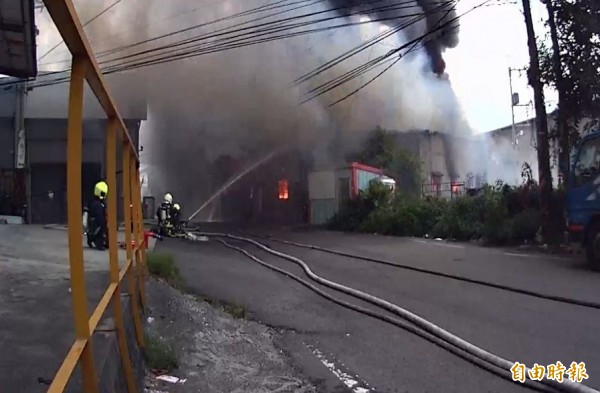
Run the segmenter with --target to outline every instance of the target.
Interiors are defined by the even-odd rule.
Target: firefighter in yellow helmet
[[[100,250],[105,250],[107,246],[107,232],[106,209],[106,200],[108,193],[108,186],[106,182],[100,181],[94,186],[94,197],[89,209],[88,221],[87,242],[90,247],[94,247]]]

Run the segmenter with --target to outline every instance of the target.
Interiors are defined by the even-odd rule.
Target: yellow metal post
[[[127,145],[128,144],[124,144],[122,149],[123,199],[123,204],[125,219],[125,236],[127,261],[133,260],[132,237],[132,229],[131,188],[131,154]],[[134,269],[132,265],[128,272],[128,287],[136,334],[137,341],[140,346],[144,347],[144,338],[138,301],[136,283]]]
[[[76,337],[87,341],[80,358],[82,369],[83,388],[85,392],[98,392],[98,387],[88,323],[87,296],[85,282],[85,274],[83,260],[83,241],[81,228],[82,208],[82,192],[81,188],[83,135],[82,131],[83,113],[83,99],[84,77],[86,69],[86,58],[74,57],[72,63],[69,99],[67,139],[67,168],[68,232],[70,275],[70,280],[76,333]]]
[[[107,182],[109,187],[108,198],[108,227],[109,259],[110,277],[111,283],[116,284],[116,288],[111,300],[120,355],[128,391],[130,393],[136,393],[137,390],[132,365],[128,350],[124,324],[121,300],[121,292],[119,276],[119,268],[117,218],[117,200],[116,193],[117,189],[116,168],[117,142],[117,131],[119,125],[115,118],[109,118],[108,121],[106,139],[106,160]]]
[[[132,205],[132,214],[134,222],[134,235],[136,247],[135,256],[135,264],[142,307],[145,309],[146,305],[144,278],[144,272],[142,264],[142,253],[140,245],[143,238],[140,238],[140,234],[142,230],[140,211],[139,184],[139,178],[136,167],[136,162],[132,160],[130,162],[131,183]]]
[[[67,158],[68,236],[72,299],[76,332],[76,339],[57,372],[49,389],[49,393],[63,393],[77,363],[81,365],[83,385],[82,390],[87,393],[98,393],[98,382],[94,366],[91,337],[107,307],[112,303],[121,354],[129,392],[135,392],[129,360],[125,338],[122,334],[123,319],[120,300],[120,282],[127,276],[132,311],[138,344],[143,347],[144,341],[132,252],[131,175],[130,167],[132,158],[136,163],[139,159],[137,150],[113,99],[110,94],[103,76],[86,36],[72,0],[43,0],[47,11],[54,22],[66,46],[73,57],[69,102]],[[88,321],[88,316],[81,225],[82,206],[81,191],[82,133],[83,107],[83,85],[84,77],[109,119],[107,142],[107,157],[109,192],[109,250],[111,282]],[[117,129],[121,131],[122,139],[124,206],[126,226],[127,260],[122,270],[118,270],[116,199],[116,164],[114,160],[117,154],[115,133]]]
[[[138,183],[138,200],[140,201],[139,206],[138,213],[140,218],[141,226],[140,236],[145,239],[144,234],[145,230],[143,220],[144,219],[143,214],[142,208],[141,177],[139,167],[139,165],[136,165],[136,177],[141,180]],[[148,244],[144,243],[143,242],[143,246],[140,251],[141,252],[142,268],[145,277],[147,273],[146,256],[146,249],[148,248]]]

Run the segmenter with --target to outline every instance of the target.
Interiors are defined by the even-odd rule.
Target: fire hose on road
[[[197,233],[197,234],[210,237],[223,237],[251,244],[270,254],[290,261],[299,265],[310,279],[320,284],[365,301],[389,311],[414,324],[414,327],[390,317],[384,316],[367,309],[347,303],[327,294],[301,279],[282,269],[269,265],[250,254],[241,248],[226,244],[228,247],[236,249],[257,262],[296,280],[330,300],[359,312],[384,320],[419,335],[456,354],[463,353],[477,359],[475,363],[496,374],[506,377],[514,363],[491,353],[449,332],[421,317],[390,302],[350,287],[345,286],[316,275],[304,261],[290,255],[276,251],[252,239],[223,233]],[[567,380],[560,382],[548,379],[537,382],[552,389],[564,392],[590,393],[598,391],[583,384]]]
[[[558,302],[596,309],[600,311],[600,303],[576,299],[573,299],[561,296],[545,294],[526,289],[470,278],[408,265],[381,259],[354,254],[314,245],[306,244],[279,239],[268,236],[264,236],[252,235],[252,237],[260,238],[269,241],[331,254],[349,258],[358,259],[366,261],[412,271],[469,283],[521,294]]]

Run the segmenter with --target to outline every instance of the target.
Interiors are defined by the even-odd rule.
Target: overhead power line
[[[103,15],[123,0],[117,0],[110,5],[94,16],[86,22],[83,25],[84,28],[96,20]],[[43,54],[38,60],[39,61],[40,61],[64,43],[64,40],[62,40],[59,42]]]
[[[303,22],[291,23],[303,19],[312,18],[323,14],[342,11],[352,7],[353,6],[345,6],[326,9],[307,13],[245,27],[240,27],[282,14],[279,13],[260,17],[250,21],[246,21],[233,26],[222,28],[218,30],[182,40],[172,43],[141,51],[123,56],[118,59],[131,58],[167,49],[172,51],[178,48],[183,49],[196,49],[196,46],[185,47],[187,45],[199,42],[205,42],[212,39],[220,39],[215,42],[222,42],[229,39],[239,38],[246,35],[262,33],[262,34],[273,33],[300,27],[312,24],[322,23],[355,15],[361,14],[361,11],[357,11],[343,15],[338,15],[326,18],[310,20]],[[413,0],[404,0],[398,3],[377,8],[369,12],[386,11],[391,10],[393,6],[403,5],[403,8],[417,8]],[[308,5],[313,5],[326,0],[317,0]],[[113,61],[112,59],[100,62],[105,63]],[[296,10],[296,8],[284,11],[288,12]],[[373,2],[380,2],[385,0],[373,0]],[[233,34],[239,34],[236,36],[226,37]]]
[[[251,32],[253,33],[233,37],[215,42],[204,43],[184,50],[172,50],[149,55],[139,59],[135,59],[118,63],[118,67],[125,65],[155,64],[160,63],[165,60],[171,60],[175,58],[199,56],[205,54],[218,52],[231,49],[294,37],[313,33],[378,22],[387,22],[399,19],[399,17],[384,18],[374,19],[369,22],[354,22],[294,32],[286,32],[284,31],[296,29],[318,23],[324,21],[315,22],[306,22],[292,26],[287,26],[262,32]],[[419,14],[409,14],[401,18],[410,18],[419,16]],[[339,18],[327,18],[327,21]],[[272,34],[284,32],[283,34],[275,35]]]
[[[350,26],[354,23],[347,23],[347,24],[332,26],[316,29],[290,33],[250,40],[246,39],[245,41],[231,43],[221,42],[217,45],[213,44],[213,47],[206,47],[201,50],[196,50],[191,53],[182,53],[177,56],[169,56],[169,58],[150,61],[139,62],[132,64],[117,64],[111,67],[107,67],[103,71],[107,74],[115,73],[152,65],[166,63],[192,57],[224,50],[266,42],[278,39],[286,38],[303,34],[307,34],[330,29]],[[30,85],[33,87],[47,86],[68,81],[69,77],[64,77],[53,80],[43,81]],[[424,38],[430,34],[434,33],[434,31],[430,31],[421,38]],[[363,23],[372,23],[383,20],[382,19],[369,22],[360,22]],[[384,39],[386,35],[382,34],[379,38]],[[441,4],[447,4],[451,1],[446,1]],[[342,18],[348,16],[342,14]],[[389,18],[393,20],[398,18]],[[490,0],[483,3],[488,3]],[[472,8],[474,9],[480,6]]]
[[[383,62],[407,47],[424,40],[426,36],[434,33],[453,23],[459,19],[479,8],[486,6],[494,0],[485,0],[461,14],[443,24],[439,24],[437,27],[426,34],[411,41],[381,56],[373,62],[375,64]],[[397,63],[399,61],[395,61],[383,71],[351,93],[329,105],[332,106],[337,104],[350,97],[375,80]],[[303,101],[303,103],[314,99],[330,91],[355,78],[357,76],[351,76],[351,77],[341,81],[317,93],[312,95]],[[363,66],[359,66],[347,73],[351,73]]]
[[[155,60],[147,63],[139,62],[135,64],[129,64],[125,67],[119,63],[118,67],[105,69],[107,73],[122,71],[156,64],[160,64],[174,60],[180,59],[203,54],[213,53],[218,51],[231,49],[249,45],[253,45],[258,43],[265,42],[306,34],[333,29],[346,27],[359,24],[374,23],[380,21],[385,21],[388,19],[382,18],[384,19],[373,20],[369,22],[351,23],[310,30],[283,35],[275,36],[263,39],[252,41],[238,42],[234,44],[226,45],[222,42],[220,46],[214,46],[203,51],[194,51],[186,53],[181,53],[178,57],[170,56],[168,58]],[[33,87],[43,86],[47,86],[50,84],[61,83],[69,79],[67,77],[61,78],[49,81],[41,81]],[[382,9],[395,9],[392,7],[397,7],[402,5],[406,6],[407,4],[412,3],[410,0],[406,0],[401,2],[386,6]],[[320,11],[320,13],[342,10],[349,7],[337,7],[337,8]],[[221,29],[221,31],[228,29],[229,34],[238,32],[240,30],[229,27],[225,29]],[[300,27],[300,25],[295,25],[277,29],[276,31]],[[304,25],[314,24],[323,22],[323,20],[313,21],[305,22]],[[335,18],[345,18],[349,15],[360,13],[358,12],[337,16]],[[213,38],[213,33],[203,35],[209,38]],[[306,14],[295,17],[296,19],[306,17]],[[383,0],[374,0],[373,3],[377,3]],[[283,21],[279,20],[274,23],[280,23]],[[240,25],[249,23],[247,22],[249,21],[241,23]],[[375,11],[379,11],[380,9],[376,7]],[[264,24],[254,27],[262,27]],[[247,36],[251,39],[251,34]],[[311,13],[311,15],[318,14],[316,13]],[[327,18],[327,20],[332,20],[334,19]],[[52,74],[59,73],[61,72],[55,72]],[[265,19],[263,17],[259,19]],[[297,4],[298,2],[292,3]],[[447,3],[448,1],[443,2]],[[273,22],[268,23],[272,24]],[[397,18],[389,18],[393,19]]]
[[[231,20],[287,6],[311,2],[314,3],[294,8],[297,9],[326,0],[301,0],[288,3],[292,0],[279,0],[274,3],[268,4],[243,11],[207,22],[198,24],[171,32],[139,41],[137,42],[98,52],[97,57],[100,58],[116,53],[120,52],[152,42],[180,34],[228,20]],[[46,63],[45,65],[64,63],[71,62],[67,59],[62,61],[51,63]],[[270,17],[287,12],[289,10],[285,10],[266,16]],[[254,20],[239,24],[239,25],[250,23]]]
[[[281,27],[282,23],[291,22],[301,19],[313,17],[324,13],[339,12],[355,7],[349,5],[332,8],[259,24],[248,27],[240,28],[243,26],[254,23],[326,1],[327,0],[304,0],[283,4],[279,0],[275,5],[271,4],[271,8],[278,7],[290,6],[302,3],[302,5],[262,16],[210,32],[187,38],[171,43],[143,50],[116,58],[99,61],[100,65],[149,54],[157,53],[162,50],[169,50],[174,53],[178,48],[182,50],[196,47],[188,45],[202,41],[206,41],[217,38],[221,39],[225,36],[237,33],[249,34],[270,27],[283,30],[298,26],[287,26]],[[200,27],[209,25],[220,21],[239,17],[265,11],[262,6],[224,18],[182,29],[135,43],[99,53],[97,57],[101,58],[108,54],[135,47],[145,43],[182,33]],[[372,13],[380,11],[387,11],[405,8],[420,8],[411,0],[403,0],[401,2],[372,9],[367,13]],[[352,15],[361,14],[362,10],[337,16],[331,20],[338,18],[345,18]],[[305,23],[322,23],[328,20],[313,20]],[[370,4],[379,3],[386,0],[370,0]],[[455,0],[441,0],[443,4]]]

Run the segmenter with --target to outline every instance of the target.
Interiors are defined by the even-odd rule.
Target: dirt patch
[[[184,393],[211,392],[316,392],[315,388],[291,366],[289,359],[273,343],[277,333],[271,329],[259,323],[233,317],[219,308],[178,291],[163,282],[151,278],[147,286],[150,308],[147,318],[148,333],[170,343],[178,358],[179,368],[169,374],[186,380],[184,384],[159,381],[150,372],[146,385],[146,392],[180,392]]]

